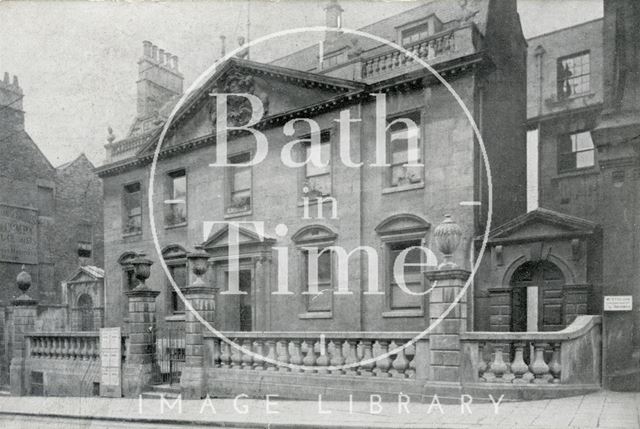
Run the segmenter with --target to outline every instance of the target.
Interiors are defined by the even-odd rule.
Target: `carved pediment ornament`
[[[218,87],[219,93],[234,94],[238,94],[242,93],[256,95],[262,102],[265,116],[268,112],[269,102],[267,94],[262,91],[257,92],[254,77],[238,69],[232,69],[225,77]],[[227,117],[227,123],[231,126],[237,127],[247,124],[251,118],[252,113],[252,109],[250,101],[244,97],[236,96],[228,96]],[[210,103],[210,117],[215,129],[216,106],[216,102],[213,98]]]

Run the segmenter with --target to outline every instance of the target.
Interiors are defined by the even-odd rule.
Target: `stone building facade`
[[[0,165],[2,172],[0,179],[0,199],[2,242],[0,258],[1,297],[6,304],[18,295],[13,284],[23,264],[34,280],[33,295],[43,304],[59,304],[61,299],[60,284],[80,265],[102,265],[103,258],[102,229],[102,181],[93,173],[94,167],[83,154],[71,162],[56,168],[52,166],[25,130],[25,113],[23,109],[23,92],[16,76],[11,80],[6,72],[0,84]]]
[[[180,110],[162,148],[153,190],[155,219],[163,256],[177,284],[187,285],[186,254],[198,243],[211,255],[207,282],[217,287],[216,326],[223,330],[374,331],[421,330],[429,320],[428,298],[405,294],[392,282],[392,266],[398,253],[420,243],[432,249],[431,229],[449,213],[463,229],[463,244],[453,258],[461,267],[470,268],[474,238],[485,231],[488,196],[483,162],[468,119],[447,90],[417,64],[403,61],[392,49],[371,40],[327,33],[320,58],[318,45],[265,65],[237,57],[227,61]],[[453,87],[480,126],[491,164],[500,166],[499,173],[493,175],[493,225],[501,224],[525,212],[525,164],[524,145],[526,48],[514,2],[477,1],[460,3],[434,1],[362,29],[404,45],[436,68]],[[97,170],[104,182],[105,256],[107,325],[120,325],[127,316],[125,292],[134,285],[130,261],[140,251],[157,262],[148,216],[149,170],[160,126],[143,133],[133,129],[123,140],[109,139],[106,164]],[[250,92],[260,99],[267,110],[258,127],[270,144],[265,160],[250,168],[210,168],[216,158],[215,107],[210,92]],[[368,295],[368,259],[356,251],[349,259],[348,284],[351,295],[324,293],[314,299],[301,293],[308,287],[305,277],[308,245],[340,246],[348,251],[364,245],[378,250],[380,295]],[[399,117],[408,117],[420,127],[419,158],[425,167],[411,170],[401,164],[374,168],[376,100],[372,93],[386,94],[384,127]],[[282,164],[280,152],[288,141],[310,135],[309,127],[298,122],[293,138],[283,135],[283,124],[301,116],[317,121],[322,152],[330,159],[330,168],[290,168]],[[145,42],[141,62],[157,67],[147,77],[167,95],[157,115],[162,119],[174,103],[167,79],[177,75],[177,59]],[[211,221],[264,221],[264,231],[245,225],[240,228],[239,288],[248,294],[238,297],[221,293],[227,288],[230,266],[227,254],[230,230]],[[147,283],[160,292],[156,304],[159,325],[184,320],[184,312],[163,271],[156,264]],[[350,125],[352,159],[364,162],[363,168],[351,168],[340,163],[338,114],[346,109],[355,121]],[[229,159],[233,164],[255,154],[256,144],[252,136],[238,135],[229,139]],[[321,261],[320,288],[336,290],[337,276],[336,260]],[[272,295],[280,285],[278,264],[287,257],[289,295]],[[319,217],[314,203],[305,217],[305,198],[331,197],[323,206]],[[340,10],[332,2],[326,10],[328,24],[338,27]],[[418,293],[428,287],[420,274],[406,285]],[[407,155],[407,148],[395,150],[387,141],[386,148],[397,162]],[[145,103],[145,91],[138,86],[138,105]],[[305,157],[306,147],[298,143],[295,156]],[[230,107],[230,121],[239,115]],[[275,227],[285,223],[287,232]]]

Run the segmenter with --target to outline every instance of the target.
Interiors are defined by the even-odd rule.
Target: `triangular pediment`
[[[284,115],[290,115],[307,107],[316,106],[361,88],[362,84],[356,82],[235,58],[231,58],[222,65],[218,69],[204,84],[189,97],[176,114],[172,122],[171,127],[163,143],[163,150],[178,145],[207,137],[214,138],[216,127],[216,97],[212,97],[211,93],[240,94],[250,94],[258,98],[262,104],[264,111],[262,118],[256,128]],[[227,103],[227,123],[231,126],[245,125],[251,119],[252,107],[249,100],[245,97],[229,96]],[[139,154],[151,154],[155,149],[159,135],[159,129],[157,135],[140,150]]]
[[[99,280],[104,278],[104,270],[100,268],[92,266],[82,266],[77,269],[67,278],[66,282],[70,283],[91,282]]]
[[[506,241],[535,241],[543,239],[588,235],[594,233],[598,227],[596,223],[580,218],[562,213],[542,208],[539,208],[514,219],[491,231],[489,235],[489,242]]]
[[[274,238],[241,226],[238,227],[238,241],[240,246],[251,244],[271,245],[275,240]],[[212,234],[203,244],[205,250],[224,248],[228,247],[231,240],[229,225],[226,224]]]

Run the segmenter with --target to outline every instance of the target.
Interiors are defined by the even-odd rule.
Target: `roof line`
[[[598,21],[603,21],[604,17],[599,17],[601,18],[597,18],[570,26],[569,27],[565,27],[537,35],[526,39],[526,41],[528,41],[547,36],[560,32],[576,28],[585,25],[591,24]]]

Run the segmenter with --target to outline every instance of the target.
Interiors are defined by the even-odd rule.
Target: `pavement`
[[[184,400],[177,402],[174,398],[160,399],[30,397],[0,397],[0,428],[16,428],[129,428],[134,427],[173,428],[188,427],[227,428],[357,428],[518,428],[522,427],[547,428],[640,428],[640,393],[603,392],[561,399],[519,402],[505,402],[473,403],[462,406],[458,403],[438,404],[438,400],[427,398],[427,403],[407,403],[403,397],[400,405],[396,402],[361,402],[292,401],[277,398],[261,399],[249,399],[242,396],[236,399]],[[469,398],[462,399],[469,403]]]

